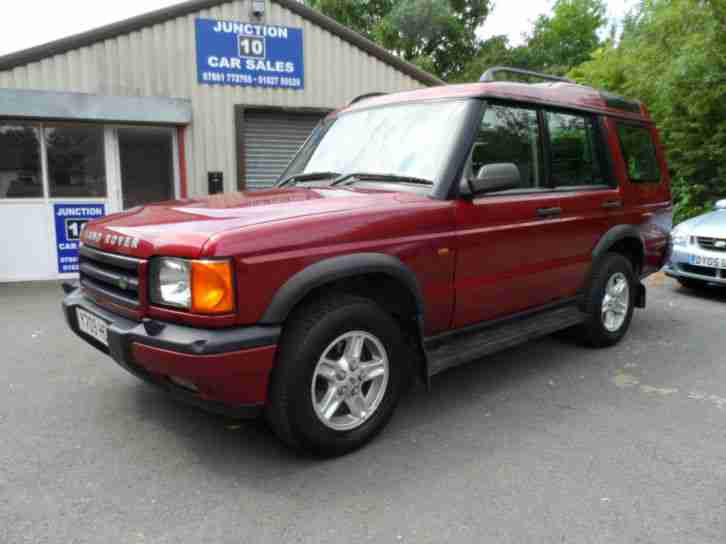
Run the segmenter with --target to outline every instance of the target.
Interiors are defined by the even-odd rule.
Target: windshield
[[[319,127],[295,158],[283,177],[320,172],[324,173],[335,172],[343,175],[362,172],[423,179],[436,183],[443,175],[459,129],[465,120],[468,109],[468,101],[453,101],[395,105],[369,109],[342,114],[327,127]]]

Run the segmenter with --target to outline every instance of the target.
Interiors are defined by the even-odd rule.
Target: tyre
[[[605,347],[615,345],[625,336],[631,323],[638,284],[632,265],[628,259],[618,253],[608,253],[600,260],[594,273],[585,300],[585,311],[588,315],[587,319],[580,329],[587,344],[593,347]]]
[[[371,300],[346,294],[330,296],[305,305],[293,314],[286,325],[272,377],[267,412],[267,419],[275,433],[288,445],[299,451],[318,456],[329,457],[345,454],[367,444],[386,424],[392,415],[410,374],[409,366],[410,356],[397,321]]]
[[[682,287],[693,290],[701,290],[705,289],[708,284],[704,281],[699,280],[690,278],[678,277],[677,280]]]

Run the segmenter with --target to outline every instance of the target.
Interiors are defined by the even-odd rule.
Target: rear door
[[[590,270],[593,249],[604,234],[613,226],[622,221],[624,201],[617,181],[613,175],[607,159],[603,122],[599,117],[587,113],[545,110],[543,115],[547,145],[546,163],[551,186],[559,196],[563,222],[566,226],[567,234],[560,251],[563,260],[559,272],[558,295],[562,297],[576,296],[582,289]]]
[[[569,233],[560,216],[560,195],[547,187],[543,156],[544,147],[540,113],[537,109],[501,103],[487,105],[473,149],[468,172],[476,172],[486,164],[514,163],[520,172],[521,186],[516,189],[487,194],[469,200],[459,199],[455,210],[457,229],[456,302],[453,327],[459,327],[508,315],[558,299],[561,261]]]

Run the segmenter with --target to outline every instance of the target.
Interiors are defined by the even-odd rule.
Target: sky
[[[549,13],[556,0],[495,0],[495,6],[479,33],[482,38],[488,38],[495,35],[507,34],[511,45],[521,45],[523,41],[522,35],[531,31],[534,21],[539,15]],[[627,11],[635,5],[638,0],[608,0],[608,18],[620,21]]]
[[[177,4],[180,0],[65,0],[60,2],[52,0],[29,0],[13,1],[5,0],[0,21],[0,56],[75,34],[154,10]],[[482,38],[505,33],[513,45],[520,44],[523,33],[531,29],[532,22],[539,15],[550,11],[555,0],[496,0],[495,8],[480,32]],[[636,0],[608,0],[610,16],[619,19]]]

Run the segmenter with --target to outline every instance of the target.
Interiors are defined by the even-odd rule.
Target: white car
[[[698,288],[710,283],[726,286],[726,200],[721,200],[716,205],[716,210],[691,219],[680,224],[671,231],[671,248],[669,261],[664,270],[667,275],[676,279],[685,287]]]

